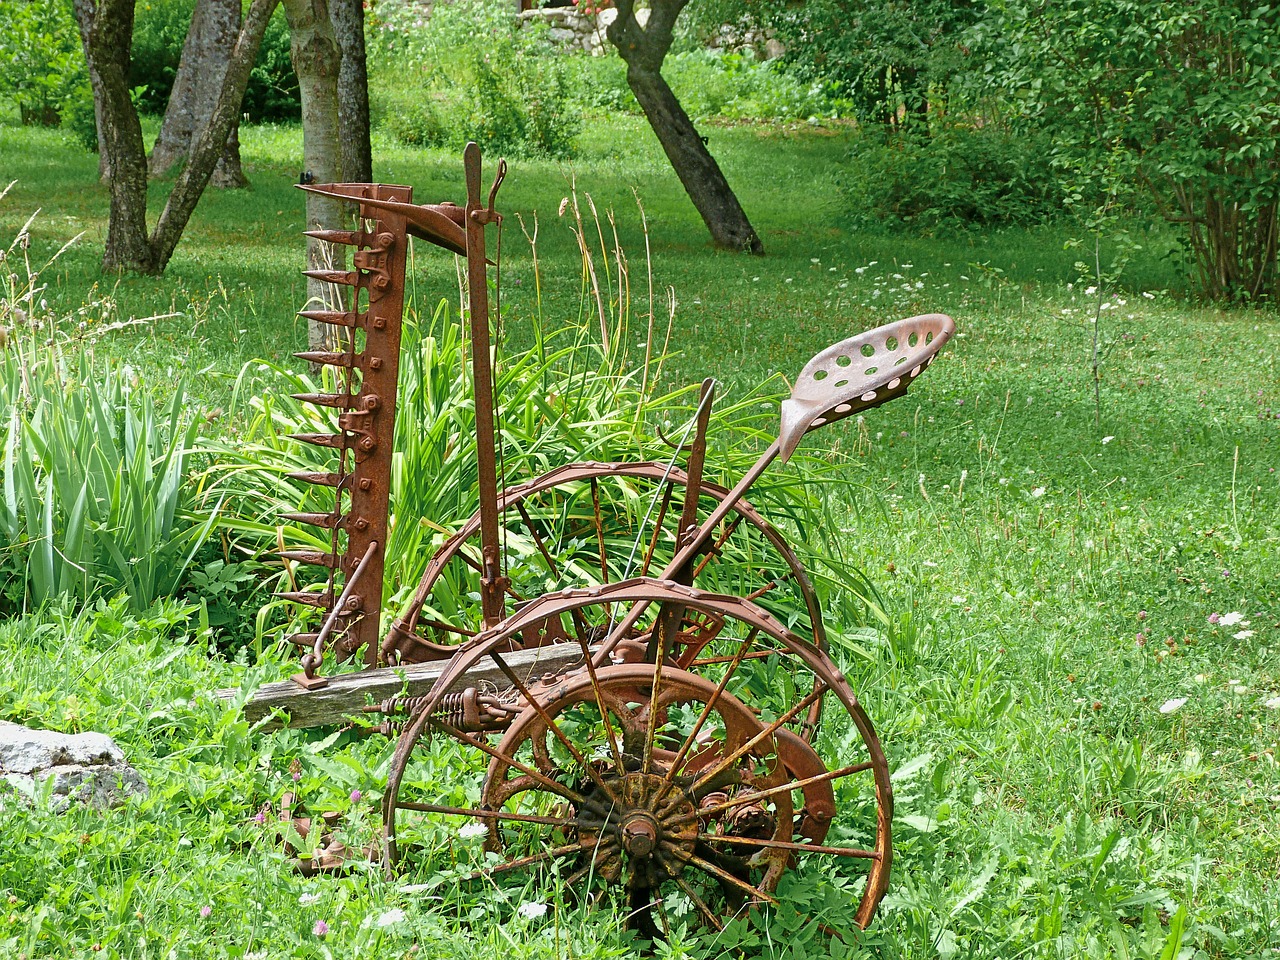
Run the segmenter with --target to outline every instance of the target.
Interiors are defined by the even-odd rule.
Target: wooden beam
[[[352,716],[360,714],[363,707],[401,693],[411,696],[426,695],[451,661],[441,660],[398,667],[371,669],[329,677],[327,686],[309,691],[291,680],[265,684],[258,688],[244,705],[243,712],[248,721],[256,722],[270,716],[276,708],[285,711],[287,718],[270,720],[259,729],[267,732],[285,727],[300,728],[341,724]],[[503,661],[525,681],[550,673],[559,674],[583,663],[581,649],[577,644],[553,644],[536,649],[514,651],[503,655]],[[495,689],[508,689],[510,682],[498,667],[487,657],[477,663],[451,690],[460,690],[470,686],[488,685]],[[238,687],[215,691],[215,696],[222,701],[233,701],[242,693]]]

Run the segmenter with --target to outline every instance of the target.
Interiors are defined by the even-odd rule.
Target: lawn
[[[844,481],[825,487],[830,540],[876,587],[879,607],[831,626],[837,652],[896,769],[895,859],[889,895],[870,930],[832,945],[816,924],[795,930],[781,913],[757,915],[728,937],[679,940],[662,948],[674,956],[1039,957],[1256,957],[1280,955],[1280,777],[1275,756],[1280,736],[1280,319],[1272,309],[1225,311],[1189,303],[1166,234],[1153,230],[1117,287],[1098,292],[1077,272],[1072,225],[924,238],[849,232],[838,186],[855,166],[848,129],[743,125],[710,128],[710,143],[766,245],[764,259],[715,252],[642,120],[594,118],[574,164],[514,162],[502,192],[502,297],[507,348],[532,343],[535,315],[548,327],[581,317],[581,257],[560,204],[575,188],[581,205],[612,212],[631,282],[628,344],[641,341],[648,308],[647,243],[659,302],[670,285],[677,300],[666,386],[717,376],[731,398],[769,378],[775,395],[817,349],[865,328],[928,310],[952,314],[960,334],[907,397],[808,441]],[[97,729],[116,737],[153,790],[113,812],[56,813],[6,800],[0,815],[0,894],[9,898],[0,949],[5,956],[373,956],[613,956],[631,951],[617,913],[559,902],[544,889],[478,892],[441,867],[473,855],[447,837],[416,874],[389,880],[373,869],[313,881],[294,875],[253,815],[287,788],[346,813],[353,838],[371,831],[389,754],[386,740],[296,732],[258,733],[205,692],[287,674],[288,654],[212,656],[190,612],[168,604],[141,615],[107,601],[82,610],[50,609],[0,624],[0,717],[62,730]],[[206,434],[234,439],[248,409],[232,406],[233,382],[250,359],[285,362],[306,336],[294,313],[303,303],[299,131],[261,126],[241,132],[250,191],[207,194],[163,279],[98,275],[107,202],[93,159],[51,132],[0,125],[0,180],[17,182],[0,204],[0,235],[7,243],[35,210],[30,258],[39,265],[76,232],[85,234],[45,275],[52,310],[69,314],[92,297],[110,299],[114,318],[167,316],[97,341],[91,349],[164,395],[184,379]],[[374,173],[384,181],[414,184],[417,200],[460,199],[458,158],[377,142]],[[416,278],[418,303],[457,295],[452,264],[424,257]],[[830,890],[797,884],[786,895],[845,931],[849,910]],[[552,903],[542,920],[511,915],[519,900]],[[1090,350],[1095,323],[1105,350],[1095,389]],[[536,223],[539,283],[525,237]],[[378,925],[396,907],[405,918]]]

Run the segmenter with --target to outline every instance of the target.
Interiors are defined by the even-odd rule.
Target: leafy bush
[[[69,0],[0,0],[0,37],[4,38],[0,50],[0,94],[8,94],[18,104],[23,124],[57,125],[70,104],[78,102],[92,102],[80,40]]]
[[[8,612],[69,594],[82,601],[101,593],[124,591],[138,611],[175,592],[194,553],[213,523],[187,514],[190,453],[196,432],[195,423],[183,423],[184,397],[180,388],[162,409],[138,385],[131,369],[104,369],[93,361],[86,344],[100,330],[113,331],[129,324],[110,323],[111,302],[91,301],[75,317],[55,317],[45,305],[40,275],[25,258],[25,230],[7,251],[7,259],[24,258],[26,277],[8,271],[0,291],[0,326],[7,330],[0,356],[0,406],[9,413],[0,431],[3,442],[0,484],[0,603]]]
[[[371,112],[376,122],[398,139],[411,145],[459,147],[474,139],[489,151],[515,156],[570,157],[581,121],[561,58],[554,56],[537,31],[521,30],[508,9],[472,0],[438,5],[426,21],[419,8],[405,2],[380,6],[376,20],[371,19]]]
[[[141,89],[135,100],[140,111],[159,115],[165,110],[178,68],[194,5],[193,0],[152,0],[137,7],[132,48],[130,85]],[[289,33],[283,10],[277,7],[265,32],[243,101],[242,111],[251,121],[294,120],[300,118],[300,97],[297,80],[292,68]]]
[[[855,224],[864,228],[910,228],[928,230],[1041,223],[1053,219],[1062,209],[1064,198],[1040,138],[1016,136],[995,125],[977,127],[956,125],[942,128],[932,136],[904,133],[885,136],[869,132],[859,140],[839,181],[844,204]]]

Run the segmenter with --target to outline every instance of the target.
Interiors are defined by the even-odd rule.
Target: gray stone
[[[146,793],[148,789],[144,780],[126,761],[123,753],[111,738],[99,733],[67,734],[35,729],[0,720],[0,777],[21,795],[32,798],[46,788],[51,792],[55,809],[64,809],[72,799],[96,806],[113,806],[121,803],[126,795]]]
[[[786,52],[785,44],[775,38],[771,37],[765,40],[764,49],[764,57],[767,61],[781,58]]]
[[[574,41],[576,37],[574,31],[562,28],[554,27],[548,30],[547,35],[548,39],[554,42],[561,42]]]

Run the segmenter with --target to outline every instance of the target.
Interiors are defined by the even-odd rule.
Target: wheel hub
[[[679,785],[666,783],[663,773],[632,772],[604,780],[613,796],[612,806],[604,816],[585,811],[578,819],[580,839],[594,842],[596,869],[609,881],[625,880],[628,886],[651,886],[677,875],[694,849],[698,833],[698,820],[693,816],[696,806]]]

